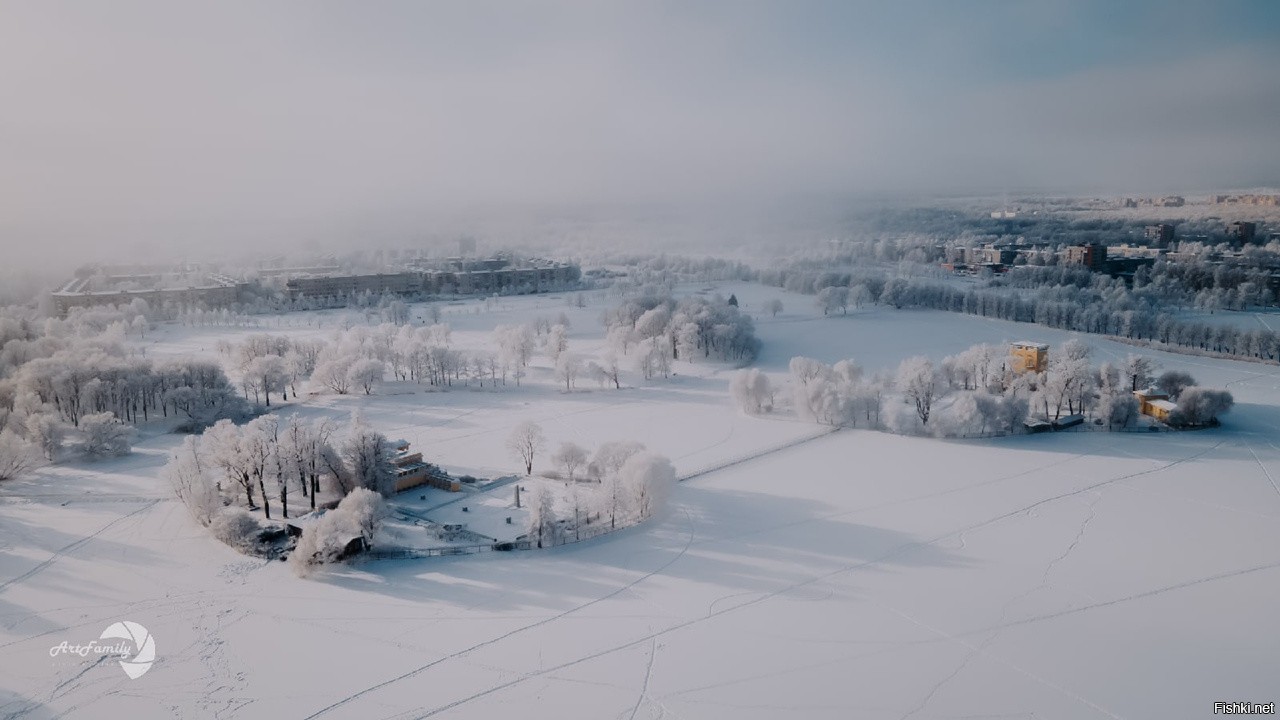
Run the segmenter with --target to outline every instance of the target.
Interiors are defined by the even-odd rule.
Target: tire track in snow
[[[1103,495],[1099,492],[1088,505],[1088,514],[1080,526],[1075,536],[1065,550],[1046,564],[1039,584],[1005,602],[1001,610],[1001,614],[997,623],[998,627],[1005,622],[1014,604],[1029,597],[1042,588],[1048,588],[1050,575],[1055,567],[1064,560],[1076,549],[1083,537],[1087,528],[1096,517],[1096,507]],[[934,686],[917,707],[902,716],[901,720],[907,720],[926,709],[938,692],[962,672],[980,655],[987,655],[986,649],[1004,630],[997,629],[980,642],[976,647],[971,648],[957,667]],[[1097,598],[1090,597],[1095,603]]]
[[[641,688],[635,703],[630,712],[629,720],[634,720],[641,704],[646,697],[648,693],[655,657],[658,647],[656,638],[651,642],[649,655],[645,674]]]
[[[157,499],[148,502],[132,512],[114,519],[98,530],[91,534],[71,543],[57,551],[50,557],[16,578],[0,583],[0,591],[31,577],[50,566],[59,559],[81,547],[116,525],[153,507],[161,501]]]
[[[1271,486],[1278,496],[1280,496],[1280,487],[1278,487],[1272,475],[1262,462],[1254,450],[1251,444],[1246,441],[1244,444],[1249,451],[1255,461],[1264,474]]]
[[[337,701],[305,717],[304,720],[313,720],[368,694],[403,680],[409,679],[445,662],[462,657],[474,651],[497,643],[519,634],[551,623],[614,597],[657,575],[685,556],[695,537],[693,518],[686,513],[686,519],[689,525],[689,535],[685,544],[675,556],[657,568],[645,574],[605,595],[551,616],[442,657],[408,672],[361,690]]]
[[[1160,595],[1170,592],[1213,582],[1280,568],[1280,561],[1277,561],[1185,581],[1125,596],[1065,610],[1030,617],[1000,625],[976,630],[969,634],[999,630],[1031,624],[1059,618],[1095,609],[1103,608]]]
[[[988,526],[1054,501],[1075,496],[1131,478],[1159,472],[1203,456],[1222,445],[1224,441],[1220,441],[1211,447],[1151,469],[1126,474],[1098,482],[1088,486],[1040,500],[1022,507],[960,529],[954,530],[925,541],[904,544],[878,557],[846,566],[772,590],[758,597],[707,615],[696,617],[635,639],[552,667],[534,671],[415,716],[422,720],[546,674],[553,673],[633,647],[727,614],[757,605],[797,588],[814,584],[852,571],[873,567],[908,551],[933,545],[945,539]],[[1041,619],[1141,598],[1185,586],[1189,586],[1219,578],[1213,577],[1080,608]],[[1074,698],[1116,720],[1122,719],[1078,695],[1001,660],[1005,664],[1025,675]],[[959,636],[935,631],[972,649],[972,645]],[[1249,572],[1280,566],[1280,562],[1244,571]],[[1034,619],[1008,624],[1014,626]],[[907,619],[925,626],[903,614]],[[989,627],[982,632],[998,629]],[[1227,576],[1243,574],[1238,571]],[[897,614],[903,613],[890,609]]]

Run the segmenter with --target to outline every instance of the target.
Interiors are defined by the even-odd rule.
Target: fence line
[[[1019,436],[1026,435],[1083,432],[1141,433],[1162,432],[1172,432],[1176,429],[1165,425],[1136,426],[1128,427],[1118,427],[1103,425],[1099,426],[1091,423],[1084,423],[1075,426],[1045,430],[1040,432],[1032,432],[1026,431],[1010,433],[1006,432],[966,433],[952,435],[934,436],[938,439],[984,439]],[[931,437],[926,435],[921,437]]]
[[[509,541],[495,541],[487,543],[467,545],[454,545],[425,548],[409,548],[397,547],[381,548],[375,547],[365,553],[365,557],[372,559],[411,559],[476,554],[488,552],[503,552],[532,550],[537,548],[537,540],[524,539]],[[621,530],[636,524],[613,527],[598,520],[596,523],[570,531],[563,531],[543,543],[544,548],[572,544],[589,540]]]

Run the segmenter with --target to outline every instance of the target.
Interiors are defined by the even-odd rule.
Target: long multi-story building
[[[438,262],[412,261],[406,271],[388,274],[334,275],[293,278],[287,281],[286,288],[291,298],[298,299],[306,298],[329,302],[365,293],[401,295],[467,295],[526,294],[562,290],[573,286],[581,278],[580,268],[574,264],[548,260],[531,260],[520,263],[504,258],[478,260],[450,259]]]
[[[409,272],[402,273],[347,275],[326,275],[292,278],[286,281],[287,290],[291,298],[334,299],[359,295],[366,293],[377,294],[409,295],[422,292],[422,281],[419,273]]]
[[[1275,207],[1280,206],[1280,195],[1258,194],[1244,194],[1242,195],[1216,195],[1211,198],[1212,204],[1268,206]]]
[[[172,275],[162,272],[149,272],[107,275],[96,269],[89,268],[81,271],[76,277],[51,294],[54,306],[59,315],[64,317],[74,308],[127,305],[139,299],[156,309],[168,304],[214,308],[232,305],[241,300],[241,293],[248,285],[228,276],[217,273],[196,274],[185,279],[193,284],[164,287],[165,281],[172,281]]]

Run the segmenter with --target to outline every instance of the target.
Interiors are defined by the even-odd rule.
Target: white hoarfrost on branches
[[[335,509],[326,512],[316,520],[306,525],[300,538],[289,558],[290,565],[297,574],[306,576],[320,565],[336,562],[342,559],[354,541],[362,549],[372,546],[380,524],[388,511],[382,496],[373,491],[358,487],[344,498]]]
[[[730,386],[731,392],[739,407],[745,412],[752,414],[760,414],[768,412],[772,409],[774,401],[774,393],[768,376],[755,367],[737,371],[731,381]]]
[[[546,440],[541,427],[533,421],[523,421],[514,428],[508,438],[507,445],[512,454],[521,460],[524,466],[526,475],[531,475],[536,454],[545,446]]]
[[[370,427],[361,412],[355,412],[353,416],[347,438],[343,444],[342,451],[347,467],[356,486],[387,496],[394,492],[396,478],[391,460],[394,452],[386,436]]]
[[[25,440],[9,429],[0,430],[0,481],[14,479],[22,476],[41,465],[43,461],[40,450],[36,445]]]
[[[128,454],[132,449],[132,443],[136,434],[134,429],[117,418],[113,413],[106,412],[86,415],[80,419],[80,430],[83,436],[82,452],[91,457],[110,457]]]
[[[1177,406],[1170,419],[1170,424],[1186,426],[1197,426],[1215,423],[1219,416],[1229,411],[1235,402],[1230,391],[1194,386],[1186,388],[1181,392]]]
[[[577,444],[570,442],[562,442],[552,458],[552,462],[563,471],[566,478],[571,482],[575,480],[578,472],[586,466],[588,458],[586,450]]]
[[[176,495],[184,504],[195,520],[204,526],[209,526],[219,512],[223,510],[224,504],[211,473],[212,468],[207,468],[199,454],[199,438],[188,436],[173,454],[164,469],[163,474],[169,482]]]
[[[640,452],[628,458],[618,471],[618,481],[628,494],[630,509],[637,521],[649,518],[657,512],[665,501],[676,480],[676,474],[673,466],[667,458],[652,452]]]
[[[896,383],[898,388],[908,402],[913,405],[916,413],[922,425],[927,425],[931,414],[934,400],[938,393],[938,377],[932,364],[926,357],[917,356],[904,360],[899,366],[896,377]]]
[[[529,506],[528,525],[528,537],[539,548],[549,547],[559,544],[561,539],[560,526],[556,512],[554,486],[545,483],[535,486],[534,497]]]

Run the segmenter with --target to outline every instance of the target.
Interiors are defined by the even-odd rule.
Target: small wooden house
[[[1153,389],[1134,391],[1134,397],[1138,400],[1140,412],[1161,422],[1169,422],[1170,417],[1177,409],[1177,405],[1168,399],[1168,395]]]

